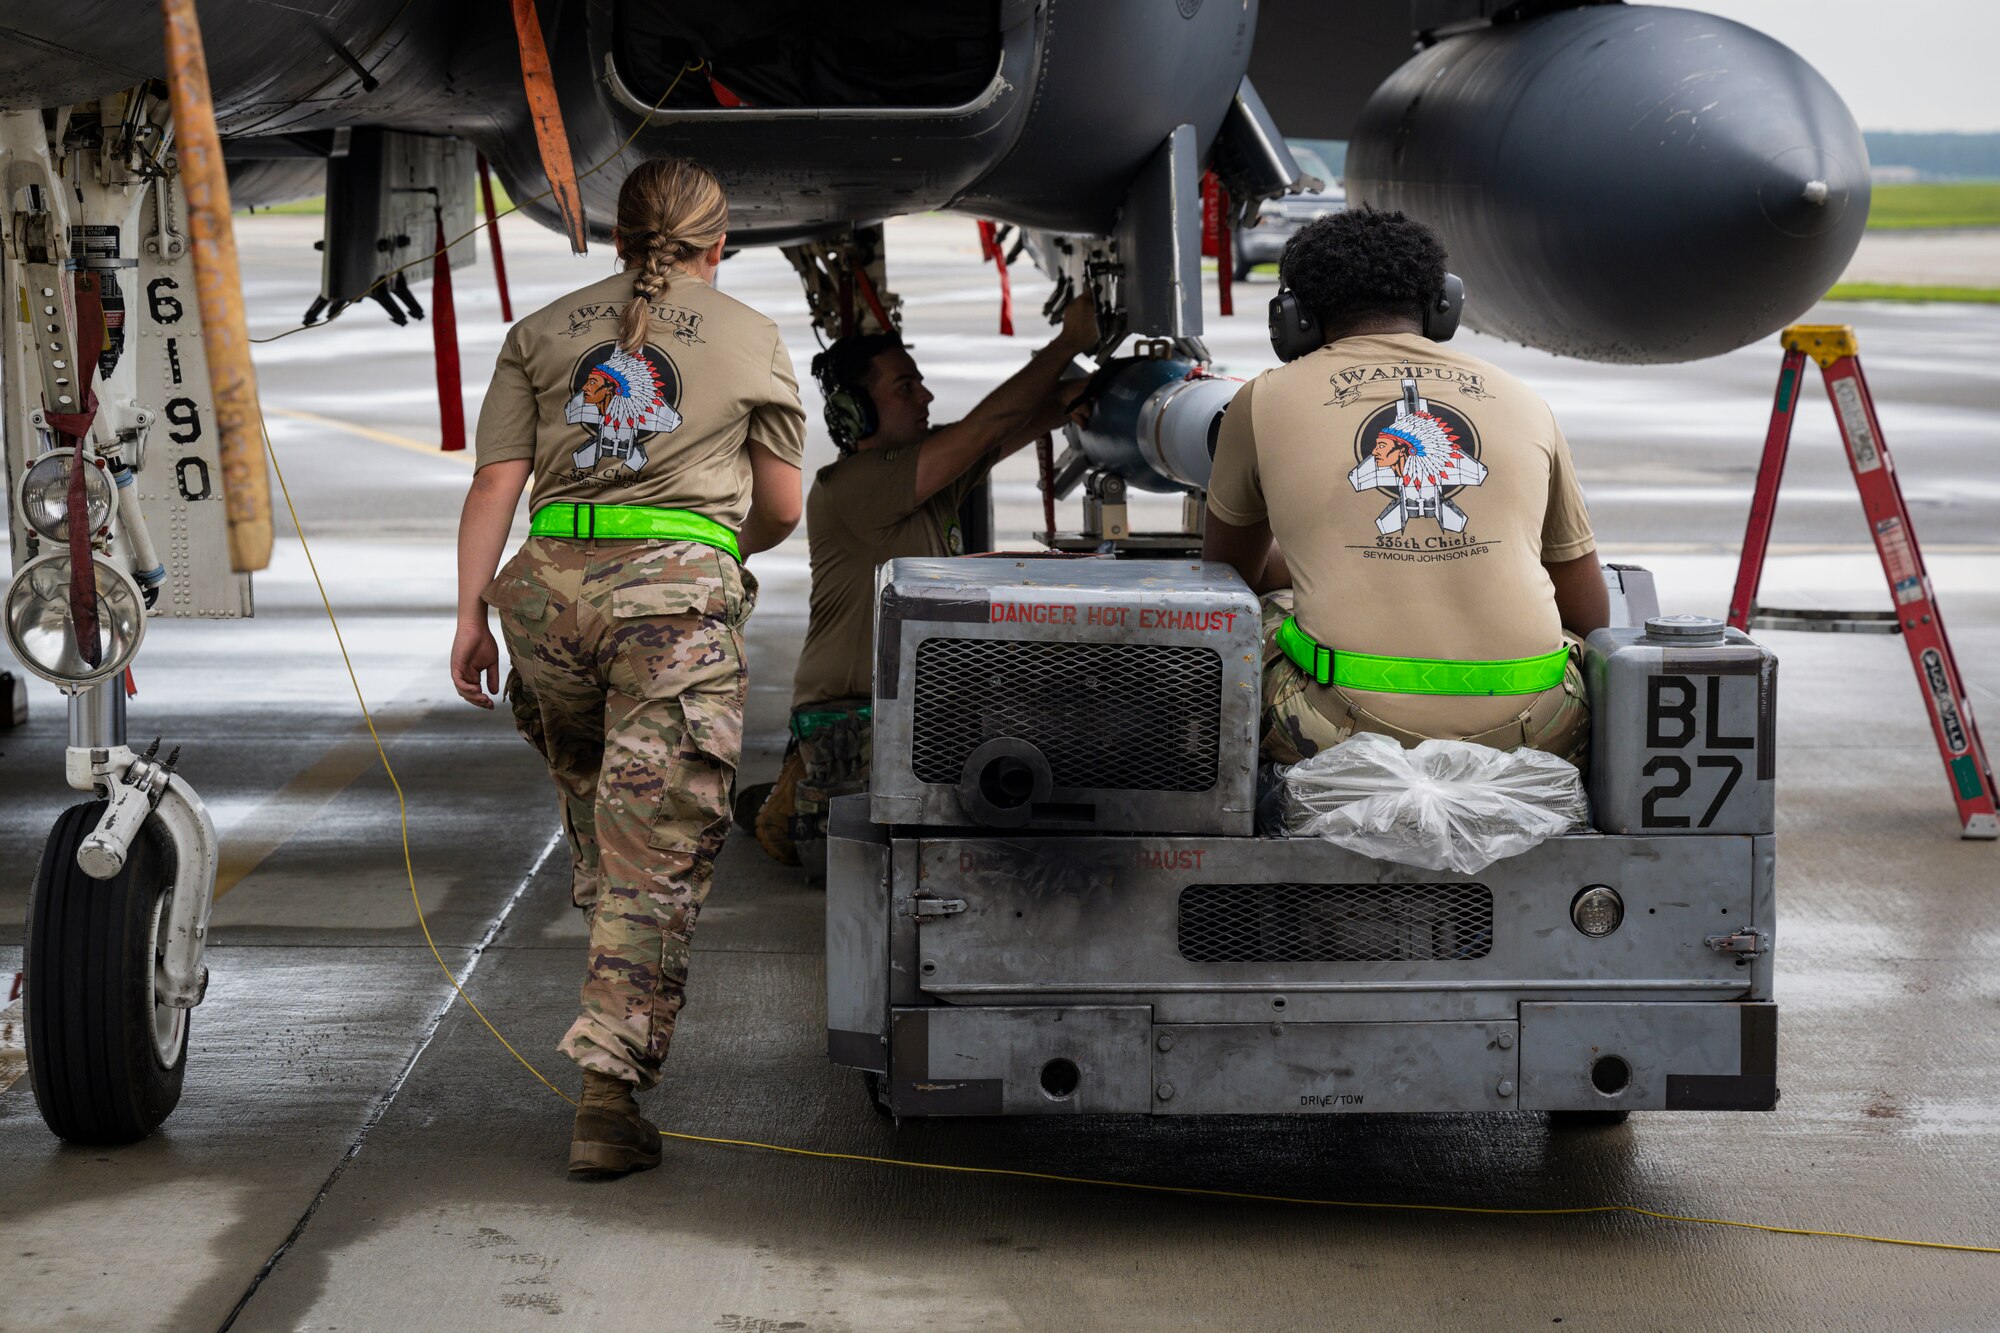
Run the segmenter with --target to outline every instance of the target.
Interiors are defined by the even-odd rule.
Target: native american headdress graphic
[[[682,417],[668,401],[658,370],[650,359],[614,348],[603,360],[592,367],[581,388],[567,403],[564,416],[567,423],[597,427],[595,435],[574,451],[574,462],[578,468],[591,468],[606,457],[622,460],[635,472],[644,469],[648,456],[638,437],[641,433],[671,432],[680,426]]]
[[[1457,435],[1446,422],[1428,412],[1420,411],[1400,415],[1378,433],[1377,443],[1400,449],[1403,455],[1398,470],[1402,487],[1444,487],[1480,484],[1486,476],[1486,469],[1479,461],[1464,456]]]
[[[1488,475],[1486,466],[1466,453],[1455,429],[1414,396],[1414,383],[1405,380],[1405,408],[1377,432],[1371,454],[1348,474],[1355,491],[1390,490],[1397,496],[1378,516],[1377,529],[1385,535],[1401,531],[1412,518],[1433,517],[1449,533],[1463,532],[1468,523],[1466,513],[1442,494],[1448,489],[1480,485]]]

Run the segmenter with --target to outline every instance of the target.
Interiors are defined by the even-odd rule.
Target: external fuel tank
[[[1862,137],[1844,103],[1824,78],[1790,49],[1757,31],[1711,15],[1659,6],[1604,5],[1485,28],[1438,41],[1398,69],[1365,104],[1349,147],[1347,181],[1350,203],[1404,211],[1437,227],[1467,288],[1466,320],[1478,330],[1566,355],[1632,363],[1684,361],[1720,354],[1768,335],[1798,317],[1838,279],[1858,243],[1869,205],[1869,164]]]

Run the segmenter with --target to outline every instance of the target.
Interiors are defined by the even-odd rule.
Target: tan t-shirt
[[[862,450],[839,459],[818,471],[805,505],[812,578],[809,625],[795,675],[794,708],[872,694],[875,571],[882,562],[902,557],[935,557],[965,554],[958,512],[965,497],[994,466],[991,454],[923,503],[916,500],[916,478],[920,447]]]
[[[773,321],[689,274],[677,273],[652,308],[651,330],[640,354],[620,352],[617,342],[623,312],[634,291],[629,273],[610,276],[518,321],[506,336],[476,430],[478,465],[523,458],[534,462],[531,508],[559,501],[641,505],[694,511],[737,531],[748,513],[753,479],[746,441],[754,441],[796,466],[803,457],[804,417],[788,352]]]
[[[1567,444],[1544,400],[1499,368],[1411,333],[1349,337],[1260,376],[1242,389],[1223,417],[1207,505],[1223,521],[1244,527],[1267,518],[1292,575],[1299,625],[1321,643],[1337,651],[1432,659],[1505,660],[1547,653],[1564,642],[1552,584],[1542,565],[1590,554],[1596,545]],[[1503,724],[1533,702],[1530,696],[1420,696],[1352,691],[1353,702],[1393,725],[1431,735],[1471,735]],[[1422,410],[1403,416],[1401,381],[1415,379]],[[1319,696],[1315,703],[1333,713],[1338,701]]]

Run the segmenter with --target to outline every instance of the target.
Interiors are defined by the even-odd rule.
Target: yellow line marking
[[[357,726],[353,735],[332,745],[321,757],[221,833],[222,848],[213,897],[218,901],[257,870],[265,861],[311,823],[350,785],[380,765],[377,749],[365,727]],[[390,740],[413,728],[435,710],[438,701],[428,700],[398,709],[394,704],[377,717],[377,730]]]
[[[25,1074],[27,1069],[24,1028],[22,1023],[23,1001],[17,1001],[4,1009],[0,1009],[0,1094],[3,1094]]]
[[[264,414],[313,424],[364,439],[421,454],[431,459],[469,466],[474,460],[474,453],[471,449],[448,453],[441,450],[437,441],[426,442],[388,431],[302,410],[266,407]]]

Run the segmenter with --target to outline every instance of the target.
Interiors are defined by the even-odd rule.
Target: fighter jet
[[[1209,173],[1241,225],[1267,200],[1307,186],[1283,135],[1349,139],[1349,204],[1404,209],[1439,228],[1466,285],[1471,326],[1568,355],[1642,363],[1716,355],[1773,332],[1817,300],[1852,255],[1868,212],[1868,162],[1858,129],[1834,90],[1793,52],[1742,25],[1682,9],[1555,0],[747,0],[721,5],[513,3],[513,15],[456,0],[330,0],[304,7],[243,0],[0,2],[0,275],[10,315],[0,341],[14,573],[3,607],[6,638],[23,665],[69,692],[68,784],[96,797],[61,816],[40,869],[27,948],[29,1050],[42,1114],[65,1139],[128,1142],[156,1128],[178,1100],[217,854],[214,829],[186,775],[125,745],[121,683],[151,616],[248,616],[248,576],[269,557],[269,512],[241,314],[216,283],[222,239],[190,225],[235,207],[326,195],[321,291],[302,319],[408,317],[410,273],[470,261],[481,158],[527,214],[585,247],[608,237],[618,182],[645,156],[688,154],[716,169],[731,196],[731,244],[783,246],[825,334],[896,326],[900,309],[887,280],[883,218],[940,209],[1020,229],[1051,284],[1050,309],[1084,292],[1096,301],[1107,363],[1127,338],[1149,339],[1173,366],[1136,365],[1130,429],[1079,436],[1064,472],[1100,501],[1124,485],[1198,489],[1221,390],[1183,391],[1201,364],[1201,181]],[[1148,454],[1137,426],[1171,399],[1192,422]],[[116,962],[82,979],[53,962],[85,950]],[[64,911],[86,891],[115,911]]]

